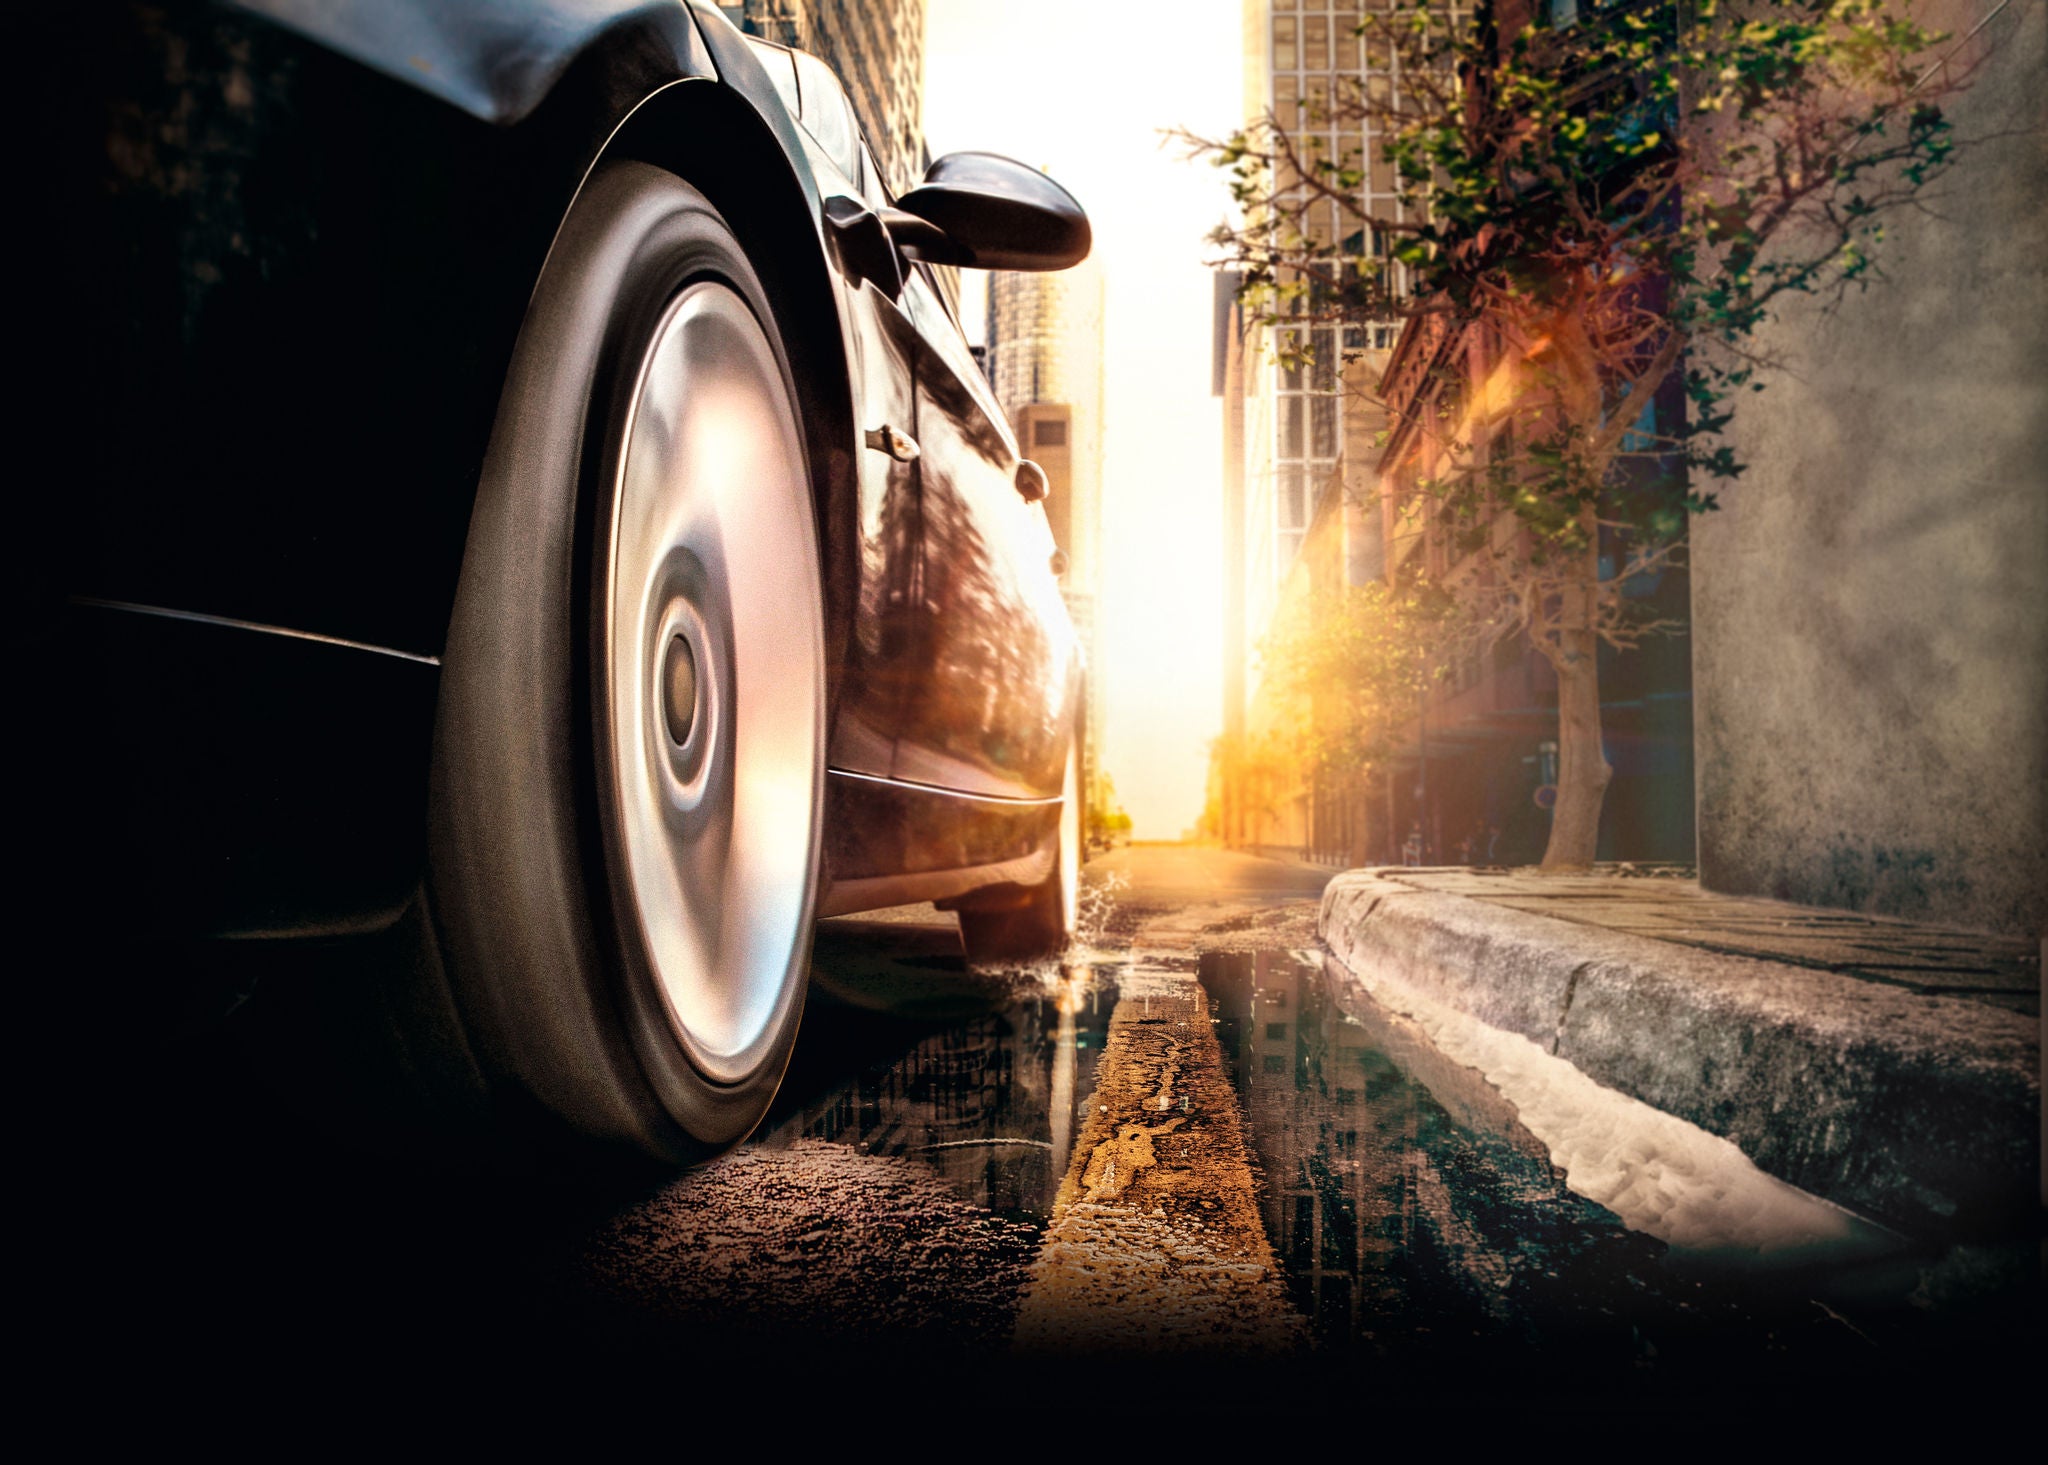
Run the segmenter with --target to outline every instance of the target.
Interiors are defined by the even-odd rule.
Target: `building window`
[[[1273,67],[1279,71],[1291,71],[1298,68],[1298,21],[1293,16],[1275,16],[1273,23]]]
[[[1270,0],[1268,92],[1273,116],[1304,158],[1322,157],[1362,175],[1357,195],[1343,203],[1330,201],[1298,214],[1302,233],[1322,250],[1364,263],[1344,265],[1353,271],[1378,266],[1392,272],[1398,289],[1407,271],[1389,257],[1396,231],[1374,229],[1367,220],[1406,225],[1420,217],[1399,196],[1400,181],[1382,154],[1378,123],[1364,112],[1399,100],[1402,60],[1384,32],[1363,38],[1358,30],[1370,14],[1383,27],[1408,23],[1395,0]],[[1343,352],[1391,351],[1401,333],[1398,321],[1322,325],[1306,319],[1300,326],[1273,330],[1268,343],[1279,360],[1265,376],[1262,394],[1271,407],[1266,427],[1254,429],[1257,452],[1270,454],[1271,508],[1254,498],[1247,508],[1259,516],[1251,541],[1255,562],[1270,560],[1274,586],[1289,573],[1324,496],[1340,483],[1344,420],[1341,372]],[[1466,24],[1471,10],[1464,0],[1432,8],[1433,26]],[[1305,191],[1281,178],[1283,207],[1301,201]],[[1328,298],[1311,298],[1308,315],[1328,305]]]
[[[1274,98],[1274,111],[1276,119],[1281,127],[1291,132],[1298,130],[1301,125],[1301,116],[1299,106],[1299,83],[1296,77],[1290,75],[1275,77]]]
[[[1308,519],[1303,470],[1300,465],[1287,465],[1280,468],[1278,474],[1278,528],[1289,531],[1300,531],[1306,528]]]
[[[1303,18],[1303,33],[1302,62],[1304,69],[1315,72],[1327,72],[1330,64],[1329,21],[1326,16],[1315,15]]]
[[[1281,531],[1279,573],[1284,574],[1317,507],[1322,492],[1338,477],[1341,412],[1341,388],[1338,370],[1341,331],[1332,325],[1284,329],[1275,334],[1275,444],[1276,528]]]

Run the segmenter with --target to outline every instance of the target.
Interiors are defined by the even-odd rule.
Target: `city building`
[[[1381,578],[1385,556],[1374,463],[1387,418],[1373,394],[1399,331],[1393,322],[1266,327],[1250,322],[1236,299],[1237,277],[1225,271],[1217,276],[1213,390],[1223,401],[1225,446],[1224,733],[1213,761],[1210,832],[1233,844],[1311,854],[1341,864],[1370,854],[1366,810],[1374,805],[1370,770],[1316,771],[1287,754],[1307,709],[1286,704],[1261,677],[1259,648],[1284,612],[1310,597]],[[1348,90],[1393,84],[1390,60],[1367,54],[1357,34],[1363,0],[1245,0],[1244,112],[1248,122],[1271,116],[1293,136],[1318,135],[1333,158],[1376,153],[1367,124],[1332,121],[1331,102]],[[1401,216],[1390,171],[1377,162],[1366,170],[1360,201],[1383,216]],[[1336,244],[1343,222],[1333,204],[1308,221],[1324,241]],[[1355,237],[1342,241],[1354,249],[1379,245]]]
[[[1088,676],[1082,723],[1081,783],[1090,817],[1110,813],[1110,796],[1100,761],[1104,678],[1096,620],[1102,577],[1103,280],[1099,267],[1091,260],[1070,270],[1051,274],[997,272],[989,275],[984,360],[996,399],[1007,415],[1022,452],[1045,470],[1050,488],[1045,507],[1056,545],[1067,561],[1062,581],[1065,599],[1084,648]]]
[[[1319,320],[1308,296],[1301,325],[1255,323],[1236,301],[1234,277],[1218,275],[1214,386],[1225,416],[1225,730],[1212,761],[1209,831],[1227,842],[1337,865],[1401,861],[1413,838],[1425,862],[1538,860],[1549,831],[1543,792],[1555,777],[1557,680],[1539,654],[1518,636],[1465,659],[1448,681],[1423,697],[1391,753],[1369,766],[1320,766],[1300,754],[1322,713],[1314,702],[1286,699],[1261,675],[1260,645],[1293,613],[1374,581],[1401,586],[1421,573],[1442,584],[1471,572],[1432,523],[1418,484],[1430,467],[1412,424],[1482,359],[1477,341],[1445,334],[1429,316],[1408,323]],[[1301,145],[1316,137],[1330,157],[1362,159],[1361,210],[1378,218],[1404,217],[1370,121],[1332,122],[1331,98],[1398,87],[1397,60],[1361,43],[1356,28],[1376,0],[1245,0],[1246,120],[1271,117]],[[1689,660],[1683,638],[1671,637],[1623,656],[1604,650],[1601,673],[1614,779],[1603,815],[1600,857],[1688,861],[1692,856]],[[1383,241],[1338,233],[1356,225],[1331,202],[1306,216],[1304,234],[1352,253],[1384,253]],[[1684,578],[1669,574],[1639,586],[1668,621],[1686,619]]]
[[[1550,834],[1547,796],[1554,788],[1557,767],[1558,679],[1548,661],[1519,634],[1468,654],[1424,700],[1389,764],[1384,789],[1386,827],[1395,832],[1420,830],[1424,863],[1536,863]],[[1686,575],[1668,569],[1627,580],[1623,593],[1643,604],[1647,618],[1674,628],[1625,652],[1602,643],[1599,656],[1603,745],[1613,773],[1602,808],[1598,858],[1689,863],[1694,851],[1690,646],[1682,632],[1690,613]],[[1485,571],[1486,553],[1461,554],[1419,485],[1437,472],[1438,446],[1419,427],[1475,399],[1500,350],[1484,323],[1450,331],[1438,316],[1423,316],[1405,328],[1377,390],[1393,419],[1378,460],[1379,508],[1386,545],[1385,578],[1393,585],[1421,576],[1445,585]],[[1496,534],[1525,532],[1505,512]]]
[[[903,194],[920,179],[929,162],[921,120],[925,31],[925,0],[744,0],[719,7],[743,31],[814,54],[831,67],[844,85],[862,129],[892,191]]]

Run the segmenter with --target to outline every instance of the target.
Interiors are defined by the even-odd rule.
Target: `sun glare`
[[[1099,661],[1106,702],[1101,757],[1140,838],[1178,838],[1201,814],[1209,741],[1221,727],[1221,411],[1210,393],[1211,272],[1203,265],[1203,237],[1221,218],[1226,196],[1212,169],[1184,161],[1159,135],[1176,124],[1216,134],[1236,125],[1241,73],[1241,15],[1237,0],[1131,3],[1109,8],[1067,0],[1023,7],[968,0],[929,0],[924,122],[932,153],[985,148],[1040,165],[1072,190],[1090,212],[1105,286],[1103,536]],[[972,296],[967,311],[971,334],[983,328]]]

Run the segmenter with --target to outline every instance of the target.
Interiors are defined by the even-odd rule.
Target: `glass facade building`
[[[1302,297],[1302,324],[1251,328],[1239,343],[1243,358],[1238,390],[1243,429],[1234,445],[1243,489],[1228,542],[1242,551],[1243,646],[1255,649],[1274,619],[1313,532],[1337,537],[1335,560],[1349,572],[1377,576],[1377,510],[1372,508],[1374,443],[1385,421],[1372,396],[1399,329],[1395,323],[1342,325],[1317,319],[1313,294]],[[1306,160],[1320,158],[1362,174],[1353,208],[1314,195],[1299,179],[1275,178],[1285,216],[1307,240],[1336,254],[1386,256],[1387,240],[1370,237],[1359,216],[1403,217],[1389,166],[1380,159],[1373,125],[1359,103],[1397,94],[1397,59],[1359,34],[1366,15],[1387,9],[1385,0],[1245,0],[1244,111],[1248,124],[1272,117]]]
[[[1317,520],[1343,495],[1355,506],[1371,497],[1372,443],[1385,423],[1372,394],[1400,330],[1396,322],[1340,325],[1316,320],[1314,294],[1302,298],[1303,324],[1266,327],[1245,343],[1244,521],[1235,536],[1245,547],[1247,644],[1258,644]],[[1307,240],[1335,255],[1387,257],[1389,242],[1361,224],[1361,216],[1405,219],[1390,165],[1381,158],[1369,105],[1399,95],[1399,60],[1381,41],[1359,34],[1368,15],[1387,11],[1387,0],[1245,0],[1244,110],[1248,123],[1272,117],[1306,160],[1323,159],[1361,174],[1353,208],[1315,196],[1299,179],[1275,178],[1285,214]],[[1377,555],[1347,543],[1339,558],[1377,572]],[[1353,516],[1347,533],[1372,531]]]

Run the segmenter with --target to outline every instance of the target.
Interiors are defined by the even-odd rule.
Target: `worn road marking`
[[[1288,1299],[1257,1208],[1257,1179],[1237,1100],[1211,1027],[1205,994],[1191,975],[1135,962],[1118,976],[1120,999],[1112,1013],[1093,1098],[1019,1313],[1015,1344],[1032,1351],[1204,1351],[1272,1354],[1306,1346],[1306,1330]]]

